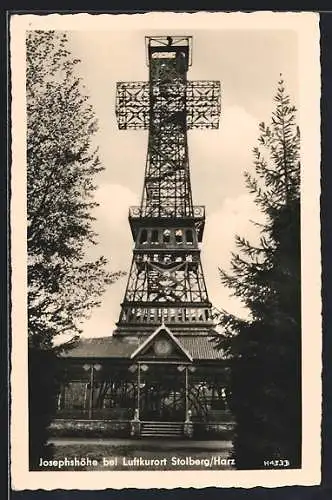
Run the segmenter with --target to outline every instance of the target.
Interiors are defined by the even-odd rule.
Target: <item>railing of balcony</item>
[[[129,218],[132,219],[155,217],[155,216],[149,209],[138,206],[131,206],[129,209]],[[194,219],[201,220],[205,218],[205,206],[197,206],[199,205],[193,207],[193,215]],[[160,217],[165,219],[170,218],[170,219],[174,218],[174,215],[171,211],[168,215],[166,212],[160,212]],[[192,218],[192,216],[184,215],[183,214],[182,218]],[[180,217],[179,213],[176,217]]]

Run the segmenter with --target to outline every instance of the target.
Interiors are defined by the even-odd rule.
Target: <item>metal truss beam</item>
[[[186,125],[187,129],[218,129],[221,109],[221,90],[219,81],[208,80],[186,81]],[[137,81],[137,82],[117,82],[116,107],[116,113],[119,129],[149,129],[150,121],[150,82]],[[176,88],[169,87],[168,92],[177,95]]]

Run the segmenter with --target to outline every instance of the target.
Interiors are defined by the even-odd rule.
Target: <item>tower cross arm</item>
[[[197,128],[208,128],[215,129],[219,128],[219,120],[221,108],[221,95],[220,82],[213,80],[186,81],[186,123],[188,129]],[[116,113],[119,129],[149,129],[150,107],[150,95],[151,83],[140,81],[132,82],[118,82],[116,96]],[[154,99],[163,99],[158,96]]]

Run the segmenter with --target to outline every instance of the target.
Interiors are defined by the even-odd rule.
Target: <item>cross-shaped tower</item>
[[[116,111],[119,129],[149,129],[149,137],[143,191],[140,206],[129,208],[129,220],[134,242],[133,258],[121,311],[115,335],[148,335],[164,322],[175,334],[206,334],[213,324],[212,306],[209,300],[200,259],[200,245],[202,241],[205,218],[205,207],[193,205],[190,178],[187,138],[187,130],[193,128],[218,128],[220,111],[220,83],[216,81],[187,81],[187,72],[192,60],[192,36],[164,36],[160,37],[146,37],[147,62],[149,67],[149,82],[121,82],[117,84]]]

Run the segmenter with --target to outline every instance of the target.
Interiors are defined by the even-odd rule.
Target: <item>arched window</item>
[[[158,230],[152,230],[151,239],[151,243],[153,244],[157,244],[159,241],[159,234]]]
[[[139,239],[140,244],[148,243],[147,242],[147,230],[143,229],[141,232],[140,237],[140,241]]]
[[[179,229],[175,231],[175,240],[177,244],[182,243],[183,239],[183,233],[181,229]]]
[[[190,244],[193,244],[193,231],[191,229],[187,229],[189,230],[186,230],[186,242]]]
[[[170,241],[170,235],[171,233],[169,229],[165,229],[163,232],[163,243],[169,243]]]

